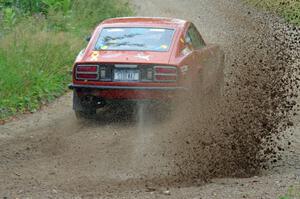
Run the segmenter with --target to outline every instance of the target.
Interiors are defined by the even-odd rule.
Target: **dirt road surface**
[[[181,157],[191,157],[186,154],[177,157],[173,152],[182,146],[176,143],[183,135],[177,135],[177,126],[184,126],[177,118],[175,127],[174,122],[152,120],[146,112],[142,104],[137,110],[132,113],[121,112],[111,113],[89,122],[78,122],[74,116],[71,104],[71,94],[70,92],[36,114],[21,116],[17,119],[0,127],[0,198],[179,198],[206,199],[217,198],[277,198],[291,190],[299,193],[300,173],[300,141],[299,137],[300,121],[298,117],[293,118],[294,126],[288,130],[295,133],[287,138],[293,141],[289,149],[284,152],[282,157],[275,167],[246,178],[237,178],[230,174],[217,178],[205,178],[207,172],[204,168],[211,166],[203,161],[203,169],[197,165],[196,169],[204,171],[192,180],[186,171],[196,167],[184,164],[186,159],[178,161]],[[232,62],[239,54],[243,45],[238,41],[239,37],[254,38],[259,37],[258,27],[265,23],[265,16],[235,1],[211,0],[150,0],[146,1],[138,0],[131,0],[132,5],[138,16],[161,16],[181,18],[193,21],[209,42],[219,43],[227,53],[226,72],[226,81],[233,81],[230,75]],[[209,151],[202,157],[208,159]],[[210,128],[217,128],[210,124]],[[261,42],[257,39],[252,42]]]

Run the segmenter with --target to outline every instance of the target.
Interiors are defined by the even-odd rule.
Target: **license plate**
[[[114,72],[114,80],[117,81],[138,81],[139,79],[139,72],[138,70],[126,69],[115,69]]]

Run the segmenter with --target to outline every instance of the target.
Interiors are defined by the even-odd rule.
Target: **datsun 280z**
[[[184,20],[168,18],[131,17],[127,18],[119,18],[107,19],[97,26],[89,40],[87,47],[79,53],[73,67],[73,82],[69,86],[73,91],[73,108],[78,118],[90,118],[95,115],[97,109],[104,106],[107,102],[120,101],[134,101],[151,100],[158,101],[171,100],[176,94],[187,92],[198,84],[207,89],[220,87],[223,74],[224,60],[224,55],[219,46],[205,42],[193,23]]]

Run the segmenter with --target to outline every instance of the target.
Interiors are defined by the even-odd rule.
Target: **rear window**
[[[129,28],[104,28],[101,32],[96,44],[95,50],[120,50],[124,51],[128,50],[137,51],[159,51],[163,52],[169,50],[172,40],[174,32],[174,29],[154,28]]]

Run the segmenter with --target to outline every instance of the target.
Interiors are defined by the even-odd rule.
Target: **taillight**
[[[95,66],[83,66],[79,65],[78,67],[77,65],[77,72],[97,72],[97,68],[99,67]]]
[[[154,76],[155,81],[166,82],[175,82],[177,79],[177,67],[171,66],[155,66],[154,69]]]
[[[76,79],[81,80],[98,80],[99,78],[99,66],[97,65],[77,65],[75,69],[75,73]]]
[[[77,74],[77,79],[97,79],[97,74]]]
[[[177,77],[175,76],[160,75],[157,75],[155,76],[157,81],[176,81]]]
[[[156,73],[161,74],[176,74],[177,73],[177,69],[172,67],[173,68],[166,68],[156,67],[155,70]]]

